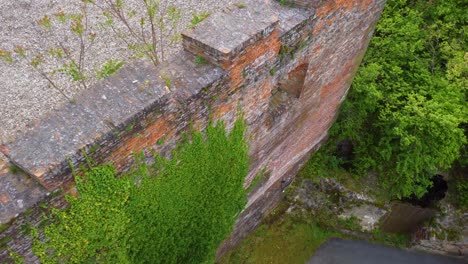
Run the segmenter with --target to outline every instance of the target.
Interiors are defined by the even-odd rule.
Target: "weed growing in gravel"
[[[37,27],[33,27],[36,32],[38,37],[44,39],[58,39],[54,46],[47,48],[35,49],[16,45],[12,51],[6,51],[0,52],[0,56],[5,61],[12,63],[16,61],[23,62],[48,82],[50,87],[57,91],[70,101],[72,101],[63,88],[59,87],[54,77],[58,74],[62,74],[69,77],[73,82],[77,82],[83,88],[87,88],[89,76],[86,70],[87,54],[93,45],[97,34],[92,31],[92,25],[88,24],[89,1],[82,1],[79,12],[72,14],[66,14],[62,11],[50,16],[46,15],[36,21]],[[63,35],[62,29],[66,29],[67,34]]]
[[[85,89],[96,80],[106,78],[123,66],[124,61],[113,58],[108,58],[99,69],[90,65],[92,61],[91,56],[97,52],[104,53],[95,46],[96,40],[106,37],[112,38],[110,42],[124,44],[133,54],[133,58],[141,58],[148,59],[156,66],[167,59],[166,49],[181,40],[181,10],[170,1],[144,0],[134,3],[118,0],[82,0],[77,2],[79,7],[77,12],[67,12],[60,10],[50,14],[46,14],[37,20],[33,29],[37,31],[36,35],[46,43],[51,42],[45,40],[54,40],[53,45],[38,48],[17,46],[11,50],[0,50],[0,61],[8,64],[21,63],[28,66],[49,83],[49,87],[54,89],[70,101],[73,100],[60,82],[60,78],[68,77],[71,83]],[[197,24],[210,15],[203,12],[192,19],[192,24]]]
[[[97,70],[97,79],[103,79],[113,74],[114,73],[124,65],[124,62],[116,59],[114,60],[113,61],[112,59],[105,62],[100,69]]]
[[[237,3],[236,6],[240,9],[246,8],[247,6],[245,3],[241,2]]]
[[[200,14],[193,14],[193,17],[191,21],[191,25],[188,27],[192,28],[194,27],[201,22],[210,16],[210,14],[205,12],[201,12]]]
[[[11,52],[6,50],[0,50],[0,60],[2,60],[9,64],[13,63],[13,60]]]
[[[160,77],[162,78],[165,84],[168,89],[171,89],[172,85],[172,82],[170,78],[167,74],[163,73],[161,73]]]

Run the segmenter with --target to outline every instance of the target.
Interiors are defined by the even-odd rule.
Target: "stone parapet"
[[[229,70],[240,60],[249,60],[246,56],[247,50],[252,46],[267,39],[272,35],[277,28],[279,20],[277,16],[269,10],[258,11],[252,8],[241,8],[227,9],[226,11],[214,14],[209,17],[198,26],[186,31],[182,34],[183,40],[183,45],[185,49],[199,56],[203,57],[212,63],[217,65],[224,69]]]

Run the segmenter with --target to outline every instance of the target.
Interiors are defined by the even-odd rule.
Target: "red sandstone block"
[[[277,27],[279,19],[274,14],[266,9],[262,10],[262,4],[258,2],[257,6],[246,8],[237,8],[214,14],[195,27],[182,33],[183,41],[183,45],[185,49],[195,54],[203,57],[209,61],[225,69],[230,69],[236,62],[244,63],[244,59],[248,58],[243,54],[248,52],[247,49],[251,49],[251,45],[264,41]]]

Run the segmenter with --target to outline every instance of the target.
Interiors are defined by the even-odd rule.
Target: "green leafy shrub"
[[[331,176],[333,171],[341,169],[342,160],[333,153],[331,144],[327,143],[320,148],[317,152],[313,153],[311,157],[303,167],[298,173],[299,177],[312,179]]]
[[[80,197],[67,197],[71,207],[66,211],[55,211],[54,223],[44,229],[45,240],[40,242],[35,234],[34,251],[40,258],[43,263],[161,263],[214,263],[216,249],[232,230],[238,214],[245,206],[246,198],[246,191],[243,187],[244,179],[248,171],[248,149],[244,138],[245,124],[237,120],[230,134],[226,135],[224,124],[209,125],[206,130],[206,136],[199,132],[194,132],[191,137],[186,137],[173,152],[171,161],[158,156],[154,165],[148,165],[138,158],[136,168],[128,175],[116,179],[112,164],[93,168],[85,172],[83,177],[76,177],[76,184]]]
[[[454,194],[456,198],[455,201],[458,205],[459,207],[464,208],[468,208],[468,180],[466,179],[457,179],[453,184],[454,188],[455,194]]]
[[[454,162],[461,157],[460,153],[466,143],[465,128],[468,118],[467,96],[468,78],[468,69],[466,65],[466,52],[468,45],[466,34],[466,17],[461,0],[414,1],[398,0],[389,0],[378,24],[366,55],[352,85],[352,89],[342,106],[340,116],[330,132],[335,143],[343,139],[352,140],[354,148],[354,172],[363,175],[370,170],[379,172],[380,182],[388,194],[394,197],[422,196],[431,184],[431,179],[439,170],[449,170]]]

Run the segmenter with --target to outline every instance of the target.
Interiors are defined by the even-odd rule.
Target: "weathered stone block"
[[[246,52],[246,48],[259,42],[271,35],[275,30],[279,21],[276,15],[265,9],[263,13],[248,7],[246,8],[240,8],[228,9],[223,12],[213,14],[200,24],[182,34],[183,40],[183,45],[185,49],[192,52],[225,69],[230,69],[235,62],[243,57]]]

